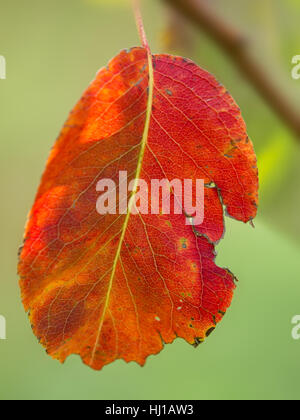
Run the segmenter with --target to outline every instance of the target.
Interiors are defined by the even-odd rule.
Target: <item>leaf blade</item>
[[[26,310],[30,310],[30,317],[35,333],[52,356],[63,362],[72,352],[80,354],[84,362],[96,370],[119,358],[144,364],[147,357],[160,351],[165,343],[170,343],[178,336],[195,345],[203,341],[221,319],[230,305],[235,287],[233,274],[216,266],[214,245],[224,235],[223,200],[230,215],[245,222],[255,217],[257,206],[257,194],[258,182],[255,155],[238,108],[228,93],[208,74],[189,61],[179,57],[155,56],[148,62],[150,56],[142,47],[123,52],[112,61],[107,69],[102,70],[72,112],[51,154],[26,230],[26,237],[19,268],[23,301]],[[150,183],[152,178],[185,179],[203,178],[209,186],[205,190],[205,220],[196,230],[185,224],[185,215],[107,215],[101,218],[96,211],[96,184],[100,178],[111,178],[116,181],[119,170],[127,170],[131,181],[140,177]],[[130,206],[132,208],[137,186],[135,181]]]

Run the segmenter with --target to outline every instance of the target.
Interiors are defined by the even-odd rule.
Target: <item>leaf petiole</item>
[[[140,0],[132,0],[132,4],[136,22],[137,27],[141,42],[143,47],[147,50],[149,54],[151,54],[150,49],[145,30],[142,15],[141,13]]]

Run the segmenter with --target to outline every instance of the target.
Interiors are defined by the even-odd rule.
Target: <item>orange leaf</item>
[[[214,245],[222,238],[224,231],[224,205],[229,215],[246,223],[256,216],[258,181],[256,158],[239,110],[232,98],[214,78],[190,61],[166,55],[155,55],[149,61],[146,48],[135,48],[121,53],[106,68],[101,70],[72,112],[50,156],[28,223],[19,268],[23,301],[35,333],[50,355],[63,362],[71,353],[79,354],[85,363],[97,370],[117,359],[135,361],[142,365],[149,355],[160,352],[164,343],[171,343],[177,336],[196,346],[206,338],[222,318],[231,302],[234,288],[234,277],[229,271],[216,266]],[[205,179],[205,215],[203,224],[196,227],[186,225],[186,215],[109,214],[100,216],[95,208],[99,193],[95,189],[100,179],[109,178],[118,184],[119,171],[128,171],[128,182],[140,177],[150,183],[151,179]]]

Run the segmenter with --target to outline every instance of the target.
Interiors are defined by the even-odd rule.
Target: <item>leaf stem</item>
[[[136,23],[138,31],[142,45],[147,51],[149,53],[151,53],[146,34],[143,21],[142,15],[141,13],[140,0],[132,0],[133,9],[135,16]]]

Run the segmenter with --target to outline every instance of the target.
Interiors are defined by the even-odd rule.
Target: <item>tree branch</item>
[[[298,140],[300,140],[300,116],[293,106],[285,96],[270,79],[263,69],[251,56],[247,48],[247,42],[242,36],[219,17],[201,0],[164,0],[164,2],[170,5],[187,18],[191,22],[204,31],[223,49],[235,64],[240,71],[260,94],[268,105],[274,110],[281,119],[296,135]]]

